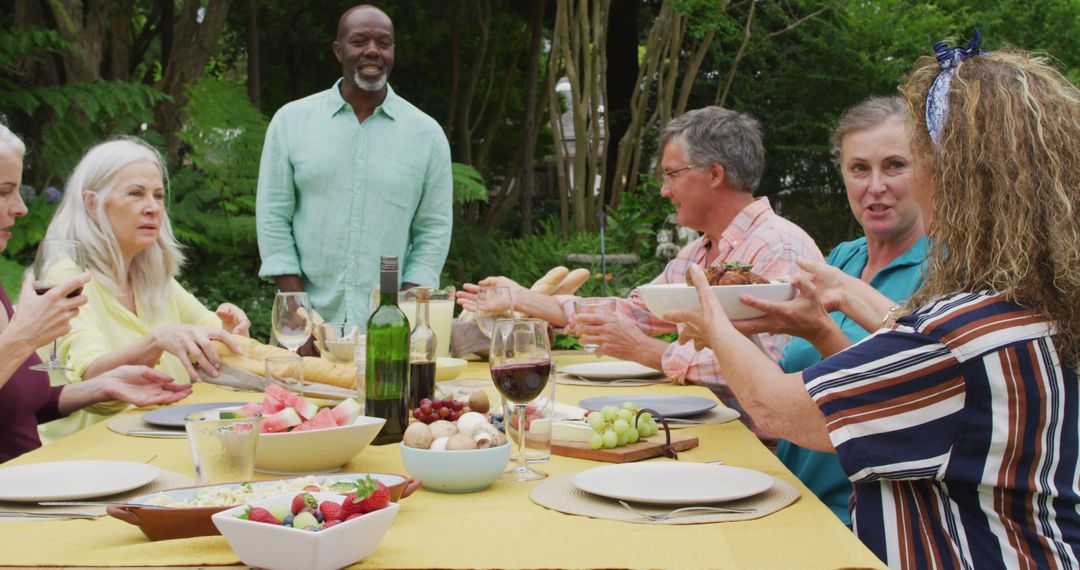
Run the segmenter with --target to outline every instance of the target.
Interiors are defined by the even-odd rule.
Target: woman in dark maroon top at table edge
[[[105,400],[121,400],[141,406],[172,403],[184,398],[190,391],[190,385],[176,385],[169,376],[145,366],[124,366],[116,368],[89,381],[57,387],[50,386],[47,373],[29,369],[40,361],[34,351],[68,332],[70,320],[88,299],[81,294],[68,300],[67,295],[82,287],[90,278],[84,273],[38,296],[34,290],[32,276],[27,275],[22,284],[19,312],[15,314],[5,289],[0,284],[0,300],[4,309],[0,314],[0,464],[41,445],[36,424],[61,417],[88,405]],[[25,147],[21,140],[0,124],[0,252],[7,246],[16,218],[28,213],[19,192]]]

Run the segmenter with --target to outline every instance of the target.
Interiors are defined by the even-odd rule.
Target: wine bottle
[[[365,412],[368,416],[385,418],[386,422],[372,443],[378,445],[400,442],[408,424],[409,412],[409,342],[410,332],[407,318],[397,305],[398,299],[398,257],[382,256],[380,266],[381,272],[379,306],[370,316],[367,326],[367,332],[365,392],[366,400]]]
[[[436,362],[437,339],[429,324],[429,305],[431,289],[426,287],[415,287],[406,294],[416,299],[416,308],[415,325],[410,336],[410,409],[420,407],[422,398],[433,399]]]

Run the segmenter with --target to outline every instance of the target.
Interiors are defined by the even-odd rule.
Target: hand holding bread
[[[296,356],[296,354],[286,349],[263,344],[253,339],[232,335],[231,339],[242,349],[238,354],[222,342],[215,339],[214,344],[223,363],[230,365],[261,377],[265,372],[265,359],[273,357]],[[355,389],[356,375],[355,365],[333,363],[317,357],[303,357],[303,377],[305,381],[336,386],[348,389]]]

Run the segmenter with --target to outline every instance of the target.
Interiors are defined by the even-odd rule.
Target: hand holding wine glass
[[[272,309],[272,328],[274,336],[282,346],[294,352],[308,341],[313,329],[312,314],[309,298],[307,292],[277,292]]]
[[[501,319],[495,322],[492,333],[489,357],[491,375],[496,388],[504,398],[514,404],[518,421],[517,431],[519,464],[504,473],[503,478],[515,481],[529,481],[545,478],[546,474],[530,468],[524,460],[525,419],[527,404],[538,396],[547,384],[552,366],[547,323],[539,319]]]
[[[48,344],[71,331],[70,321],[78,314],[78,308],[87,302],[87,297],[83,295],[69,297],[70,293],[82,288],[91,278],[85,273],[76,276],[52,288],[48,293],[39,296],[34,289],[34,275],[27,271],[20,294],[17,309],[4,331],[13,338],[22,340],[29,347],[36,348]]]
[[[71,282],[72,277],[86,272],[85,256],[82,246],[78,241],[68,240],[44,239],[39,245],[32,270],[34,290],[38,296],[45,296],[58,285]],[[31,367],[31,369],[40,371],[59,370],[71,370],[60,363],[57,353],[57,341],[54,337],[49,362]],[[66,289],[50,296],[55,299],[62,293],[64,298],[69,299],[80,297],[82,292],[82,283],[69,290]],[[75,317],[73,313],[69,319]]]

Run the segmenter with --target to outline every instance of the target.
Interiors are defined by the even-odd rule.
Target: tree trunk
[[[247,54],[247,89],[250,101],[257,108],[261,108],[260,52],[259,47],[258,12],[258,0],[246,0],[245,13],[247,29],[245,38],[245,46]]]
[[[532,203],[535,192],[535,166],[534,157],[539,124],[537,113],[538,75],[543,36],[543,24],[546,2],[535,1],[529,19],[530,53],[526,74],[526,92],[524,116],[525,120],[525,129],[521,159],[520,190],[522,205],[522,234],[527,235],[533,234]]]
[[[126,81],[130,79],[130,60],[132,41],[132,24],[134,9],[133,0],[117,0],[112,4],[109,20],[109,56],[108,77],[112,79]]]
[[[456,128],[458,140],[459,161],[472,165],[473,161],[471,118],[472,105],[486,58],[490,30],[491,14],[490,4],[489,0],[484,0],[477,4],[479,36],[478,44],[465,91],[459,94],[459,100],[460,109]],[[470,212],[476,211],[470,208]]]
[[[618,202],[615,182],[618,160],[618,145],[627,133],[631,120],[631,102],[638,84],[637,79],[639,72],[638,58],[639,38],[637,21],[640,9],[640,0],[620,0],[612,3],[609,14],[606,46],[607,62],[607,71],[605,75],[607,98],[605,110],[606,126],[605,146],[616,151],[606,153],[603,179],[604,194],[608,199],[607,203],[614,207]]]
[[[77,49],[69,50],[63,58],[64,83],[80,83],[91,82],[101,78],[101,68],[105,30],[109,15],[108,4],[105,0],[90,0],[85,4],[80,0],[54,0],[48,3],[52,11],[60,36],[73,44]]]
[[[164,64],[162,78],[157,84],[157,88],[169,95],[172,99],[155,105],[155,115],[159,129],[165,136],[170,158],[177,159],[178,141],[175,133],[182,125],[182,109],[187,100],[183,88],[199,77],[213,52],[225,24],[230,4],[230,0],[209,0],[200,18],[200,1],[188,0],[183,5],[174,36],[177,41]]]

